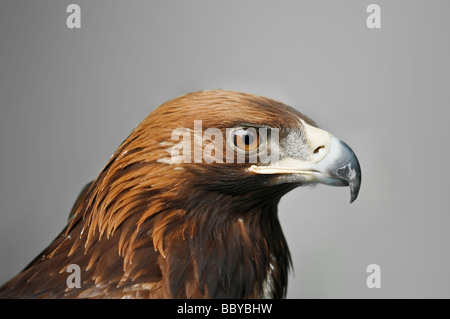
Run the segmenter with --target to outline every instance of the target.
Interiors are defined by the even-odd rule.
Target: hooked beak
[[[260,166],[252,165],[248,170],[258,174],[301,174],[304,181],[320,183],[333,186],[350,186],[350,204],[357,198],[360,189],[361,181],[361,169],[357,157],[348,145],[336,137],[325,131],[309,125],[305,123],[305,128],[308,139],[309,159],[305,161],[289,157],[267,166]]]

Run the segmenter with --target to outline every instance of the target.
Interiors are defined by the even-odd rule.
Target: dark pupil
[[[243,140],[246,145],[250,145],[253,141],[254,138],[253,137],[251,134],[245,133],[243,137]]]
[[[238,146],[238,139],[242,139],[241,140],[246,146],[251,145],[254,140],[254,137],[251,132],[247,132],[243,130],[242,130],[236,134],[235,139],[234,141],[236,146]]]

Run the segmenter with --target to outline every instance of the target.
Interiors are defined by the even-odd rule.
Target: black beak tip
[[[350,203],[354,202],[358,196],[361,184],[361,171],[359,163],[357,158],[355,156],[343,167],[337,169],[336,174],[339,178],[346,182],[346,183],[350,188]]]
[[[349,182],[351,196],[350,197],[350,203],[353,203],[356,199],[358,196],[360,188],[361,182],[361,176],[359,176],[359,179],[355,180],[350,183]]]

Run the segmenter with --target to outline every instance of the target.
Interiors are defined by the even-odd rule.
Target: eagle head
[[[294,188],[318,183],[335,186],[349,186],[351,203],[358,196],[361,180],[361,170],[356,156],[347,144],[316,126],[311,119],[285,104],[260,96],[224,90],[207,90],[184,95],[161,105],[137,126],[120,146],[96,179],[86,187],[73,207],[68,224],[55,241],[20,274],[4,286],[0,291],[11,296],[104,298],[279,298],[285,296],[291,258],[278,218],[277,205],[283,195]],[[65,286],[65,266],[76,263],[82,270],[83,281],[80,289],[70,289]]]

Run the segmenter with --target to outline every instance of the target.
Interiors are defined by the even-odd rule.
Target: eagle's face
[[[171,101],[157,109],[153,115],[159,118],[157,123],[166,123],[165,134],[159,136],[157,143],[166,151],[161,153],[158,162],[162,165],[170,165],[170,169],[178,180],[195,181],[191,190],[202,190],[236,195],[249,193],[253,195],[257,193],[269,197],[273,194],[280,196],[291,189],[299,186],[319,183],[336,186],[350,186],[351,202],[355,200],[359,191],[361,179],[361,172],[357,158],[349,146],[326,131],[317,128],[312,120],[294,109],[281,103],[257,96],[228,91],[214,90],[193,93]]]

